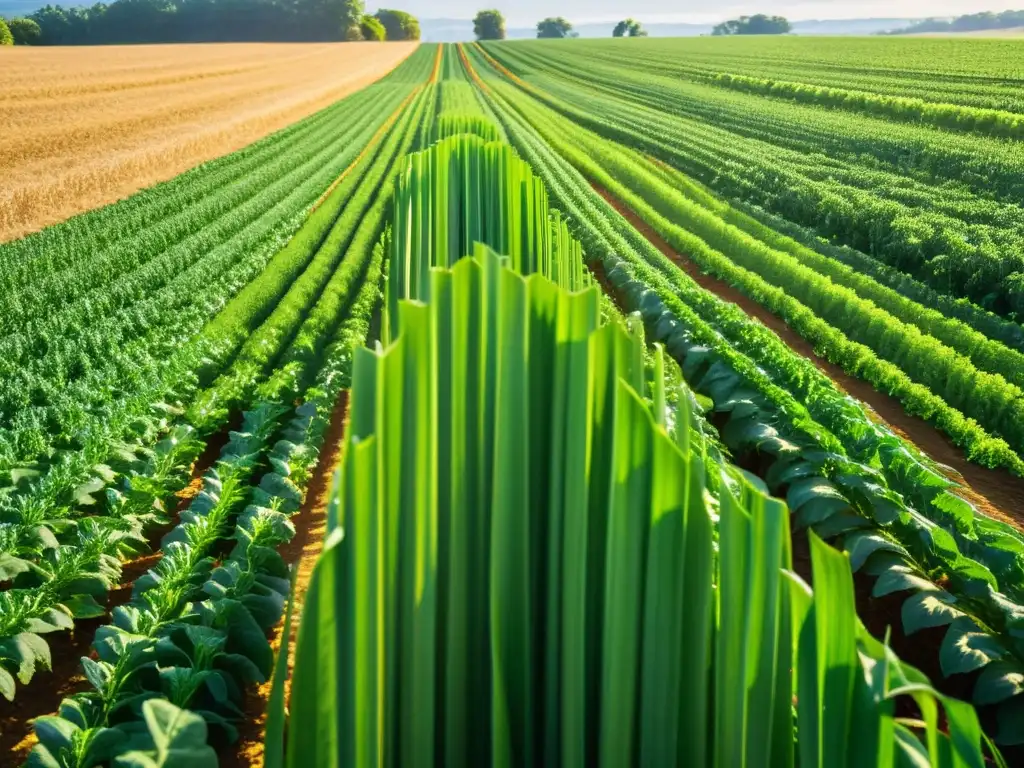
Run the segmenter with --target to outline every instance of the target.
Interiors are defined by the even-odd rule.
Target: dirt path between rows
[[[87,688],[81,668],[81,657],[90,655],[96,630],[109,622],[111,613],[116,607],[127,604],[131,599],[134,582],[157,564],[161,556],[158,543],[177,523],[180,514],[202,488],[202,476],[214,465],[229,437],[229,430],[225,429],[208,441],[206,447],[193,464],[190,483],[175,495],[178,501],[170,522],[149,532],[148,539],[153,553],[134,559],[124,565],[119,586],[107,594],[106,613],[102,618],[76,621],[72,631],[45,636],[51,650],[52,670],[37,672],[28,686],[18,686],[13,703],[0,698],[0,754],[3,758],[2,765],[21,765],[37,741],[31,721],[38,717],[55,714],[64,698]]]
[[[322,549],[326,531],[326,513],[333,487],[333,478],[341,457],[341,450],[348,418],[349,392],[343,390],[332,414],[321,454],[301,509],[293,519],[297,535],[279,550],[286,562],[298,568],[295,590],[295,610],[289,647],[294,648],[303,601],[314,566]],[[245,719],[240,725],[240,740],[219,754],[219,765],[223,768],[261,768],[264,764],[264,733],[266,722],[266,709],[273,684],[268,682],[246,692]],[[276,655],[280,650],[283,632],[283,619],[273,631],[271,645]],[[286,685],[286,701],[294,660],[293,650],[289,654],[289,673]]]
[[[819,356],[811,345],[782,320],[727,283],[713,276],[702,273],[697,265],[679,253],[642,218],[599,185],[591,184],[595,190],[657,248],[699,284],[719,297],[737,305],[776,333],[785,344],[795,352],[809,359],[843,391],[870,407],[868,413],[942,466],[946,476],[962,486],[957,492],[973,504],[983,514],[1024,529],[1024,479],[1018,478],[1003,470],[990,470],[968,461],[961,449],[951,442],[947,436],[922,419],[908,414],[899,400],[877,390],[870,384],[847,374],[842,368]]]

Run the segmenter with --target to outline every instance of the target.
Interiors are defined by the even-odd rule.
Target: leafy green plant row
[[[126,404],[152,377],[162,377],[166,363],[244,285],[254,278],[302,222],[304,212],[334,176],[325,176],[326,169],[292,181],[289,187],[272,185],[244,209],[258,218],[235,235],[235,225],[229,222],[218,227],[203,242],[189,243],[188,253],[209,252],[168,285],[149,293],[137,284],[133,290],[133,303],[75,336],[46,340],[45,334],[37,337],[42,355],[19,363],[12,351],[10,376],[3,376],[3,411],[9,414],[0,437],[0,460],[7,468],[37,457],[56,447],[79,447],[74,441],[117,425]],[[174,371],[174,379],[180,379],[180,371]]]
[[[920,281],[852,248],[833,244],[808,229],[757,206],[732,199],[731,205],[760,222],[770,229],[796,241],[830,259],[845,265],[861,276],[870,276],[874,281],[920,306],[922,321],[931,324],[926,318],[936,313],[949,321],[955,319],[975,332],[1016,352],[1024,353],[1024,326],[1004,319],[975,305],[966,299],[955,299],[937,291]],[[944,339],[953,344],[954,335],[950,332]],[[951,321],[947,326],[951,329],[956,327]]]
[[[844,262],[858,272],[866,272],[895,291],[947,317],[958,317],[978,332],[1004,344],[1018,352],[1024,350],[1024,331],[1019,324],[1009,322],[981,310],[965,300],[953,300],[863,254],[810,238],[807,232],[796,225],[763,209],[732,202],[736,206],[760,219],[771,217],[767,222],[771,228],[782,231],[830,257]],[[942,330],[930,319],[927,326],[920,326],[922,330],[941,335],[942,340],[955,347],[963,354],[970,354],[975,341],[960,330],[952,327],[947,331]],[[1012,369],[1012,360],[1008,358],[994,370],[986,361],[995,359],[996,352],[974,352],[977,364],[988,370],[1008,376]],[[585,111],[572,110],[571,116],[578,123],[587,124],[603,133],[610,129],[610,124],[600,124],[591,117],[592,105]],[[628,144],[635,141],[633,126],[643,123],[634,121],[629,128],[615,129],[614,138]],[[887,310],[892,312],[898,304],[891,293],[887,296],[873,292],[864,297],[882,302]],[[566,106],[546,97],[542,90],[533,94],[561,111],[567,111]],[[920,324],[912,308],[902,317],[905,321]],[[866,282],[860,282],[857,287],[870,285]],[[955,341],[963,335],[963,341]]]
[[[86,610],[77,606],[83,600],[76,592],[69,596],[67,592],[89,579],[88,558],[98,559],[109,567],[112,562],[119,567],[117,547],[105,546],[94,537],[51,551],[46,545],[49,540],[39,538],[44,531],[52,536],[49,530],[39,525],[39,521],[27,519],[20,521],[19,528],[26,543],[36,547],[32,553],[36,560],[49,557],[59,561],[63,569],[53,574],[36,567],[31,574],[49,576],[42,591],[22,590],[12,593],[11,600],[23,599],[22,611],[11,614],[10,632],[0,633],[0,637],[16,644],[20,628],[31,626],[42,617],[60,616],[61,621],[48,628],[53,629],[69,628],[70,620],[65,614],[80,615]],[[347,307],[346,300],[356,295],[355,281],[364,274],[373,242],[383,220],[385,194],[369,212],[359,209],[355,218],[365,215],[351,250],[357,253],[347,260],[330,281],[328,291],[321,298],[310,318],[302,327],[299,339],[304,344],[322,347],[325,342],[321,337],[340,321],[339,314]],[[96,526],[123,531],[127,512],[119,506],[111,506],[106,516],[95,516],[82,521],[80,527],[88,533]],[[229,412],[223,411],[213,416],[207,416],[201,424],[207,432],[226,423]],[[14,576],[28,568],[30,562],[19,559],[6,564]],[[414,116],[404,132],[400,130],[396,136],[412,135],[420,112],[414,109],[409,112]],[[35,665],[27,660],[20,667],[24,683],[30,677]],[[90,595],[87,606],[91,611],[99,608]],[[145,544],[140,524],[134,536]],[[340,213],[324,207],[325,215],[337,217]],[[342,206],[348,199],[339,193],[337,205]],[[103,593],[110,587],[109,577],[102,586]],[[154,479],[143,475],[142,479],[150,484]],[[137,485],[141,480],[137,475],[131,481]],[[122,538],[129,539],[128,534],[121,533]],[[92,586],[95,595],[98,587]],[[389,164],[392,158],[385,156]],[[315,221],[308,228],[314,228]]]
[[[241,716],[242,688],[266,680],[272,655],[265,635],[279,620],[288,588],[287,567],[275,548],[294,537],[294,528],[288,517],[297,512],[341,389],[351,377],[352,348],[365,340],[373,310],[380,302],[379,284],[385,247],[375,248],[364,280],[345,318],[334,331],[314,386],[302,391],[299,376],[289,388],[278,389],[276,399],[256,405],[222,454],[221,464],[207,475],[204,488],[177,529],[164,540],[165,561],[136,585],[133,605],[115,611],[115,624],[97,634],[98,666],[83,658],[93,691],[65,699],[58,718],[44,718],[36,723],[40,742],[29,763],[86,768],[154,746],[138,718],[152,719],[147,710],[165,698],[175,707],[196,709],[200,717],[188,749],[202,750],[208,724],[227,741],[236,736],[233,723]],[[234,548],[214,566],[213,558],[203,557],[229,538]],[[287,421],[281,418],[288,408],[279,404],[301,396],[304,402]],[[246,478],[260,465],[269,467],[256,486],[246,489]],[[228,510],[241,508],[244,497],[249,502],[228,535]]]
[[[835,253],[844,249],[822,246],[827,255],[763,223],[755,217],[745,213],[742,206],[735,206],[709,193],[698,183],[671,167],[648,161],[623,148],[618,149],[631,162],[718,218],[764,244],[793,258],[802,266],[827,279],[834,285],[846,287],[864,301],[870,302],[904,324],[913,326],[926,336],[932,337],[971,362],[979,371],[999,375],[1016,387],[1024,386],[1024,352],[974,329],[957,319],[906,296],[871,275],[860,272],[863,260],[848,264],[844,259],[853,259],[856,253],[842,254],[842,260]],[[985,324],[1000,336],[1024,339],[1024,328],[978,312],[979,320],[996,320]]]
[[[157,566],[134,583],[132,601],[114,609],[112,624],[98,629],[94,646],[97,658],[83,657],[83,668],[91,689],[63,700],[58,716],[38,718],[34,724],[39,741],[29,763],[66,768],[86,768],[106,763],[121,752],[139,748],[134,738],[149,732],[139,727],[142,703],[161,697],[180,707],[190,704],[201,711],[205,720],[232,734],[230,720],[240,714],[241,683],[257,683],[269,673],[274,658],[256,616],[243,600],[210,599],[208,582],[217,595],[215,552],[250,499],[249,480],[264,462],[269,441],[286,409],[280,406],[263,406],[246,414],[241,432],[234,432],[217,465],[205,475],[203,489],[161,544],[163,555]],[[286,578],[277,585],[281,607],[289,584]],[[253,601],[265,614],[267,594],[260,594]]]
[[[59,516],[64,509],[49,510],[39,507],[24,510],[22,519],[3,525],[0,543],[0,581],[9,582],[9,588],[0,593],[0,693],[10,701],[15,697],[15,680],[28,685],[38,668],[50,669],[51,657],[45,634],[72,629],[75,620],[104,616],[103,598],[121,583],[122,561],[146,550],[148,543],[147,532],[152,526],[169,522],[175,493],[187,483],[190,469],[202,446],[187,426],[178,427],[151,449],[125,450],[116,468],[123,476],[120,485],[105,490],[106,515],[74,520]]]
[[[753,236],[677,192],[671,185],[661,184],[643,163],[627,160],[612,171],[630,203],[676,246],[704,269],[730,282],[783,318],[829,359],[872,383],[877,388],[900,398],[909,412],[929,418],[966,449],[970,458],[988,466],[1002,466],[1021,476],[1024,466],[1018,455],[1024,448],[1024,393],[1001,375],[982,372],[966,357],[821,273],[814,258],[809,265],[772,245],[777,241],[769,235]],[[1019,379],[1020,363],[1007,367],[1008,375]],[[1022,357],[1003,348],[1004,357]]]
[[[1024,473],[1024,464],[1012,447],[951,406],[961,405],[1011,439],[1014,446],[1021,444],[1012,413],[1023,400],[1013,393],[1020,391],[1001,378],[976,371],[971,363],[916,329],[901,322],[793,260],[790,254],[774,249],[747,234],[750,229],[772,244],[781,242],[746,219],[738,227],[680,193],[677,187],[658,182],[657,173],[643,168],[644,161],[594,137],[580,146],[560,117],[523,104],[519,109],[528,110],[534,126],[543,125],[543,136],[594,179],[643,216],[682,253],[781,316],[829,359],[882,390],[899,397],[909,411],[933,421],[967,451],[969,458],[985,465],[1007,468],[1019,475]],[[870,348],[847,338],[841,331],[845,327],[870,340],[894,362],[877,357]],[[955,402],[951,404],[913,380],[902,369],[941,387]],[[797,299],[809,301],[826,316],[819,318]],[[800,250],[796,243],[783,243],[786,247]],[[929,350],[924,360],[916,350]],[[839,323],[839,329],[821,320]],[[590,156],[597,152],[600,164]],[[973,371],[976,386],[970,386]]]
[[[107,526],[117,525],[117,508],[106,509],[93,498],[105,484],[113,481],[119,474],[118,470],[110,467],[130,448],[127,444],[100,445],[113,453],[113,457],[92,452],[70,453],[61,456],[42,479],[21,493],[15,486],[5,502],[4,521],[8,524],[7,531],[17,530],[22,541],[15,543],[16,548],[4,551],[26,555],[32,552],[37,558],[51,554],[51,547],[57,547],[56,534],[65,534],[74,539],[76,527],[80,524]],[[31,475],[32,469],[20,470],[20,475]],[[150,435],[156,434],[158,429],[149,428]],[[147,444],[144,436],[137,446]],[[169,408],[163,406],[165,418]],[[90,515],[82,520],[83,513]]]
[[[19,493],[17,486],[26,482],[13,483],[4,504],[4,521],[25,530],[26,526],[38,526],[40,515],[46,515],[51,519],[68,520],[67,528],[74,527],[75,510],[95,503],[89,493],[100,490],[104,482],[110,481],[118,474],[107,465],[98,463],[108,461],[108,455],[96,455],[89,451],[76,455],[71,453],[54,466],[45,478]],[[315,241],[325,225],[320,219],[330,221],[338,217],[351,196],[351,188],[340,187],[332,197],[330,206],[322,206],[301,231],[305,233],[313,232],[311,239]],[[197,344],[198,349],[217,349],[216,359],[225,360],[228,352],[223,339],[228,335],[214,330],[207,333],[210,343]],[[266,273],[275,278],[281,271],[282,256],[290,256],[287,248],[272,262],[273,268]],[[128,446],[116,444],[112,446],[101,446],[113,451],[115,460]],[[21,470],[20,475],[31,481],[32,469]],[[204,360],[206,370],[215,369],[214,360]],[[269,306],[264,313],[274,306],[269,297],[262,297]],[[263,281],[257,277],[257,284]],[[237,320],[237,313],[231,318]],[[296,240],[303,241],[301,236]]]
[[[597,290],[571,295],[536,275],[526,280],[486,252],[431,274],[430,304],[402,303],[401,336],[384,351],[359,351],[334,527],[307,592],[296,652],[286,751],[280,693],[268,729],[267,765],[736,765],[865,765],[915,757],[938,765],[983,764],[983,737],[972,707],[943,697],[858,626],[849,567],[844,557],[814,538],[815,593],[792,574],[786,506],[763,495],[737,470],[711,463],[684,415],[671,438],[641,399],[643,339],[615,323],[599,327]],[[894,718],[895,699],[912,692],[924,714],[924,740]],[[949,715],[950,734],[938,730],[938,705]],[[665,402],[664,382],[656,379],[653,401]],[[720,474],[717,499],[706,477]]]
[[[1017,455],[1024,449],[1024,413],[1020,387],[1008,384],[1003,377],[979,371],[970,360],[912,326],[903,322],[781,250],[767,244],[779,241],[769,236],[753,237],[678,193],[675,187],[660,183],[641,159],[613,161],[613,150],[602,155],[601,166],[585,161],[587,172],[654,226],[672,245],[705,270],[727,281],[783,319],[827,358],[884,392],[899,398],[909,412],[934,422],[965,450],[969,458],[985,466],[1005,468],[1018,475],[1024,474],[1024,464]],[[574,158],[580,158],[578,144]]]
[[[1005,54],[1011,45],[1001,50],[952,39],[926,41],[909,39],[866,37],[837,46],[825,37],[814,41],[802,37],[773,37],[730,41],[731,48],[722,48],[720,40],[653,40],[625,51],[608,40],[587,40],[575,54],[636,71],[699,81],[725,70],[739,74],[834,88],[921,99],[928,102],[966,106],[1024,114],[1024,101],[1015,93],[1008,93],[1005,82],[1017,65]]]
[[[111,438],[106,432],[116,435],[142,416],[143,414],[128,408],[129,403],[122,402],[113,413],[106,412],[101,415],[106,418],[87,433],[82,451],[92,454],[90,463],[96,463],[104,460]],[[226,299],[219,297],[216,292],[222,285],[213,279],[216,273],[196,272],[195,277],[201,282],[190,286],[192,294],[204,300],[214,312],[221,308]],[[183,350],[176,350],[176,354],[168,355],[173,360],[183,356],[187,359],[182,363],[198,370],[203,357],[216,357],[222,350],[191,343]],[[135,400],[148,410],[149,403],[161,400],[164,392],[146,392]],[[171,382],[179,382],[184,378],[192,378],[192,374],[178,366],[168,372]],[[70,417],[67,422],[71,429],[79,429],[78,422]],[[23,471],[16,469],[18,476],[31,475],[34,470]],[[272,246],[276,250],[281,247],[281,243],[275,241]],[[182,339],[176,338],[173,343],[180,344]],[[138,367],[140,361],[136,359],[132,363]],[[237,260],[237,254],[231,256],[230,260]],[[256,270],[263,269],[264,260]],[[279,216],[281,211],[276,208],[276,212]],[[212,364],[207,364],[205,368],[210,368]],[[86,482],[86,478],[82,478],[81,483]],[[248,267],[250,274],[253,267]],[[164,354],[162,348],[159,353]]]
[[[51,297],[43,297],[44,304],[60,306],[43,321],[24,325],[0,344],[9,369],[21,371],[12,378],[10,398],[21,396],[20,404],[28,403],[28,395],[19,392],[35,380],[71,383],[84,378],[96,381],[103,372],[103,356],[112,337],[125,344],[155,336],[154,344],[163,336],[191,331],[197,321],[204,321],[228,292],[200,292],[201,280],[224,281],[233,286],[264,269],[270,256],[302,221],[304,212],[341,169],[332,159],[340,155],[348,165],[380,122],[378,115],[337,136],[330,134],[307,164],[293,154],[282,158],[283,164],[268,163],[270,175],[252,174],[255,186],[236,184],[239,205],[214,218],[191,219],[191,234],[160,254],[145,253],[151,258],[137,269],[119,257],[117,274],[78,277],[81,282],[99,281],[96,288],[76,302],[65,296],[63,305]]]
[[[945,581],[954,568],[957,600],[985,627],[998,634],[1008,665],[1003,682],[1011,680],[1022,665],[1013,635],[1018,606],[992,589],[997,584],[994,573],[958,550],[958,543],[974,556],[979,547],[1008,585],[1019,584],[1012,571],[1020,565],[1021,546],[1013,531],[979,516],[973,520],[979,540],[975,542],[955,531],[953,536],[916,512],[888,485],[895,483],[912,498],[923,495],[923,508],[948,521],[944,508],[974,513],[947,490],[950,484],[921,463],[898,438],[872,425],[852,402],[842,398],[822,399],[832,384],[789,351],[770,331],[750,322],[738,309],[714,298],[673,267],[662,272],[664,257],[617,216],[578,174],[507,111],[501,110],[506,130],[534,168],[540,172],[554,198],[586,243],[588,257],[605,262],[611,276],[632,281],[631,271],[642,277],[626,301],[626,310],[641,309],[655,339],[666,341],[670,353],[682,362],[690,377],[711,369],[715,374],[698,381],[724,418],[737,421],[722,434],[733,450],[758,452],[772,458],[772,488],[784,491],[792,480],[807,481],[801,505],[809,502],[803,525],[815,523],[815,515],[825,515],[818,532],[832,539],[847,525],[888,529],[898,520],[902,543],[919,559],[916,574]],[[809,400],[837,426],[851,428],[860,423],[860,438],[871,437],[874,448],[861,464],[848,457],[844,444],[811,418],[805,407],[743,353],[772,368],[804,373],[805,382],[819,384]],[[616,269],[620,262],[616,256],[629,256],[629,269]]]
[[[483,44],[510,67],[536,83],[550,75],[647,104],[664,102],[668,112],[676,111],[727,129],[740,137],[758,139],[776,145],[789,160],[799,159],[785,150],[802,152],[805,163],[832,168],[874,168],[888,173],[888,192],[933,185],[932,194],[943,200],[970,199],[978,209],[992,207],[994,199],[1002,202],[1003,216],[1012,215],[1012,206],[1024,187],[1019,172],[1024,152],[1016,143],[981,135],[941,131],[927,125],[914,125],[856,113],[761,98],[704,84],[707,70],[680,69],[666,58],[654,61],[635,48],[630,56],[585,55],[582,49],[557,49],[529,43],[510,49]],[[967,188],[958,192],[942,188],[949,180]],[[801,79],[810,73],[805,68],[797,77]],[[763,76],[763,70],[747,74]]]
[[[9,438],[21,458],[32,457],[56,441],[73,439],[89,421],[89,412],[106,404],[113,380],[123,385],[125,366],[160,365],[167,344],[179,345],[183,336],[194,334],[239,288],[254,277],[300,224],[305,210],[335,175],[329,153],[309,166],[289,167],[298,177],[263,178],[256,196],[217,222],[191,221],[195,234],[164,254],[183,261],[180,275],[166,257],[153,260],[141,270],[106,285],[72,308],[79,317],[66,327],[66,313],[59,311],[43,327],[28,329],[5,340],[5,409],[12,414]],[[368,136],[342,131],[339,141],[361,146]],[[123,346],[115,351],[109,349],[113,339]],[[357,125],[372,132],[374,124]]]
[[[955,104],[930,102],[920,98],[883,95],[870,92],[722,72],[709,75],[708,80],[713,85],[756,94],[790,99],[801,102],[853,110],[908,122],[923,123],[946,129],[984,133],[1000,138],[1019,139],[1024,137],[1024,115],[1005,111],[979,108]]]
[[[129,359],[136,365],[164,355],[162,346],[196,332],[239,288],[258,274],[301,221],[303,211],[330,181],[323,173],[304,185],[296,178],[287,187],[272,184],[245,208],[260,212],[259,227],[247,226],[235,238],[234,223],[203,234],[210,239],[205,244],[188,243],[181,253],[205,252],[204,258],[191,265],[173,281],[161,287],[159,279],[149,294],[145,278],[129,289],[134,302],[107,318],[99,317],[77,330],[58,329],[58,336],[40,349],[41,356],[15,338],[10,339],[11,376],[5,380],[6,411],[19,410],[13,424],[40,416],[59,425],[55,437],[75,435],[89,409],[109,398],[110,378],[119,375]],[[281,225],[282,207],[264,208],[277,195],[286,195],[286,203],[299,206]],[[118,339],[125,347],[112,353],[108,348],[112,339]],[[38,338],[45,339],[52,329],[42,329]],[[28,357],[18,358],[18,348]]]
[[[403,106],[394,128],[383,140],[379,153],[366,159],[365,164],[339,186],[325,204],[314,213],[310,226],[293,239],[261,277],[247,286],[204,332],[231,339],[240,349],[231,366],[191,406],[188,419],[202,430],[207,423],[217,424],[240,403],[249,400],[258,381],[269,372],[302,324],[307,308],[313,305],[330,282],[353,289],[353,278],[364,271],[369,249],[354,249],[365,260],[349,262],[343,258],[364,217],[372,210],[381,187],[400,159],[413,144],[429,100],[425,92],[420,92],[409,106]]]
[[[147,222],[149,227],[134,237],[83,244],[83,250],[75,255],[79,260],[47,274],[31,263],[19,265],[21,291],[12,283],[0,305],[5,308],[4,330],[27,337],[30,327],[73,329],[87,298],[91,311],[103,317],[131,300],[131,282],[145,276],[156,289],[199,257],[186,260],[183,248],[211,249],[216,226],[230,223],[237,232],[252,221],[243,211],[265,209],[282,198],[282,192],[264,189],[278,184],[283,189],[294,189],[300,179],[313,176],[336,177],[361,150],[356,139],[378,125],[387,105],[401,101],[401,90],[372,87],[344,101],[345,110],[334,110],[333,119],[322,117],[268,145],[257,144],[238,159],[183,190],[188,196],[168,195],[177,207],[162,211],[167,215]]]
[[[971,298],[1003,314],[1019,312],[1024,280],[1019,274],[1023,219],[1016,204],[998,203],[958,187],[915,182],[901,173],[874,169],[862,163],[813,153],[821,148],[794,150],[779,146],[775,136],[767,137],[761,127],[743,127],[752,120],[750,111],[732,112],[728,119],[713,104],[686,91],[690,85],[632,75],[609,77],[588,66],[568,74],[530,76],[559,100],[555,107],[601,133],[622,132],[618,138],[700,178],[728,196],[744,198],[878,257],[945,292]],[[523,56],[526,49],[513,51],[506,47],[494,50],[504,61]]]

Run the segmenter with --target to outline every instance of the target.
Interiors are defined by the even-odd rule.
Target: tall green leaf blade
[[[493,682],[493,764],[496,768],[534,764],[533,718],[534,672],[530,567],[531,547],[528,462],[529,421],[528,318],[528,295],[525,280],[504,269],[499,276],[500,303],[497,308],[499,337],[493,349],[500,350],[497,375],[491,543],[491,627]]]
[[[852,575],[847,556],[831,548],[812,532],[808,532],[811,544],[811,556],[815,582],[816,624],[818,664],[818,689],[822,711],[829,715],[822,720],[822,760],[824,765],[844,768],[848,763],[853,718],[855,675],[859,674],[856,641],[856,617]]]
[[[618,410],[614,436],[616,448],[613,481],[608,517],[603,648],[604,659],[601,697],[600,766],[628,765],[632,762],[636,748],[636,705],[639,682],[639,660],[647,542],[650,520],[653,462],[653,422],[643,402],[627,384],[619,381],[617,394]]]
[[[641,765],[674,765],[680,750],[683,698],[690,693],[684,688],[690,681],[683,677],[684,660],[679,650],[697,645],[695,636],[705,628],[702,621],[689,622],[687,615],[691,609],[700,614],[700,604],[710,601],[710,582],[703,593],[700,584],[686,584],[688,544],[686,540],[689,506],[687,498],[690,484],[688,463],[666,436],[658,435],[654,443],[651,517],[646,572],[646,591],[644,597],[641,666],[639,760]]]
[[[561,416],[556,422],[562,444],[562,464],[554,468],[556,476],[551,487],[551,511],[563,519],[561,598],[561,649],[558,657],[560,672],[559,678],[561,751],[555,762],[568,767],[586,765],[587,712],[595,706],[587,698],[587,658],[590,642],[587,631],[588,547],[589,523],[587,511],[589,500],[592,390],[591,335],[598,323],[597,293],[592,291],[574,297],[562,295],[559,316],[559,338],[563,351],[560,356],[561,374],[557,382],[557,397]]]

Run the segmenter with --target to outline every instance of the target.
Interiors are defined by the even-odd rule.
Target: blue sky
[[[481,7],[496,7],[503,12],[510,23],[516,26],[532,26],[538,19],[551,15],[561,15],[576,23],[615,21],[625,16],[632,16],[646,22],[678,22],[701,23],[716,22],[739,15],[762,12],[784,15],[792,20],[868,18],[872,17],[901,18],[954,15],[989,10],[995,11],[1012,10],[1024,6],[1023,0],[760,0],[718,0],[714,2],[697,2],[693,0],[442,0],[403,0],[398,6],[422,18],[471,18]]]

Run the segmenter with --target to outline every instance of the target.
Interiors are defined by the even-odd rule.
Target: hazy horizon
[[[792,21],[843,19],[891,18],[917,18],[960,15],[970,13],[1024,9],[1024,0],[985,0],[981,8],[976,0],[764,0],[760,2],[745,0],[723,0],[717,3],[673,2],[665,0],[561,0],[554,2],[547,0],[447,0],[442,8],[433,0],[402,0],[398,3],[389,1],[383,7],[399,7],[421,18],[471,19],[480,8],[496,8],[503,12],[510,26],[531,26],[544,17],[554,15],[565,17],[575,24],[614,22],[628,16],[647,23],[685,23],[702,24],[715,23],[741,15],[760,13],[784,15]]]

